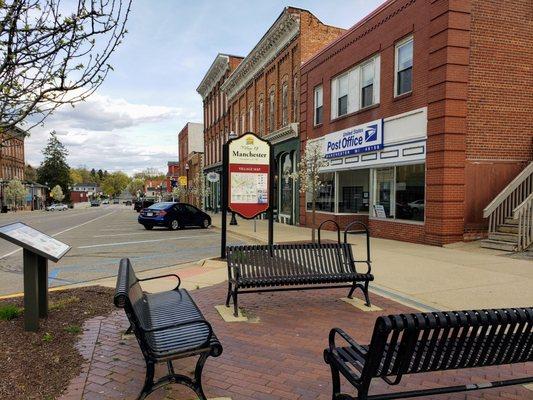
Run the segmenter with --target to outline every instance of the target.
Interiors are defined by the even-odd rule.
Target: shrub
[[[0,320],[7,320],[5,321],[11,320],[18,317],[22,312],[22,308],[18,307],[14,305],[9,304],[7,305],[0,306]]]

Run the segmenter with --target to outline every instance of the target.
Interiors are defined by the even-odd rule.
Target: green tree
[[[55,186],[54,186],[50,193],[50,195],[54,200],[58,202],[62,201],[65,197],[65,196],[61,187],[62,186],[57,185]]]
[[[67,188],[71,184],[70,169],[66,159],[68,152],[64,145],[58,139],[55,131],[52,131],[46,147],[43,151],[44,159],[38,170],[37,177],[37,181],[50,187],[54,187],[58,185],[63,188]]]
[[[27,193],[26,189],[20,180],[14,179],[10,180],[5,190],[5,196],[7,203],[16,206],[22,205],[24,202]]]
[[[70,172],[70,180],[72,184],[79,184],[84,183],[83,178],[79,170],[77,169],[71,169]]]
[[[113,197],[118,195],[129,185],[130,179],[126,174],[120,171],[118,171],[108,175],[102,182],[101,185],[103,192],[108,195]]]
[[[137,196],[139,191],[142,194],[144,191],[144,183],[143,179],[135,178],[128,184],[127,188],[128,192],[133,196]]]

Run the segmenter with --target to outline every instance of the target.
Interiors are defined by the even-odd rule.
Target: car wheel
[[[210,225],[210,221],[206,218],[203,220],[202,227],[202,228],[207,229]]]
[[[153,226],[149,225],[144,225],[144,228],[147,230],[152,230],[153,228]]]
[[[176,230],[180,228],[180,225],[177,219],[173,219],[170,223],[169,225],[169,229],[172,230]]]

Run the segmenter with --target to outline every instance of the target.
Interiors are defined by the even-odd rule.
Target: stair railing
[[[533,193],[531,193],[522,203],[513,210],[513,218],[518,220],[518,245],[517,250],[522,251],[528,248],[533,242]]]
[[[496,196],[483,211],[483,218],[489,218],[489,233],[494,233],[499,225],[503,224],[506,218],[512,217],[515,209],[520,206],[533,191],[533,162],[532,162]]]

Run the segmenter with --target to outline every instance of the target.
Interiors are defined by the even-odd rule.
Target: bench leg
[[[203,368],[207,359],[209,355],[208,353],[204,353],[199,357],[195,370],[194,377],[195,375],[194,382],[195,386],[194,390],[195,392],[198,396],[200,400],[207,400],[207,398],[204,393],[203,391],[202,384],[202,374]]]
[[[353,297],[353,294],[358,285],[357,284],[356,282],[353,282],[352,286],[347,297],[350,299],[354,298]]]
[[[363,292],[365,297],[366,303],[365,305],[368,307],[371,307],[371,303],[369,297],[369,281],[366,281],[364,285]]]
[[[225,307],[229,307],[230,300],[232,292],[232,286],[231,282],[228,282],[228,292],[225,305],[227,306]]]
[[[146,365],[146,376],[144,385],[140,394],[137,400],[143,400],[152,392],[154,385],[154,376],[155,366],[153,362],[147,360]]]
[[[338,395],[341,395],[340,390],[340,374],[338,370],[329,359],[329,352],[326,348],[326,350],[324,350],[324,359],[326,363],[330,365],[331,372],[332,378],[332,400],[336,400],[339,399]]]
[[[236,286],[232,294],[234,306],[234,316],[237,317],[238,317],[238,293],[237,288]]]

